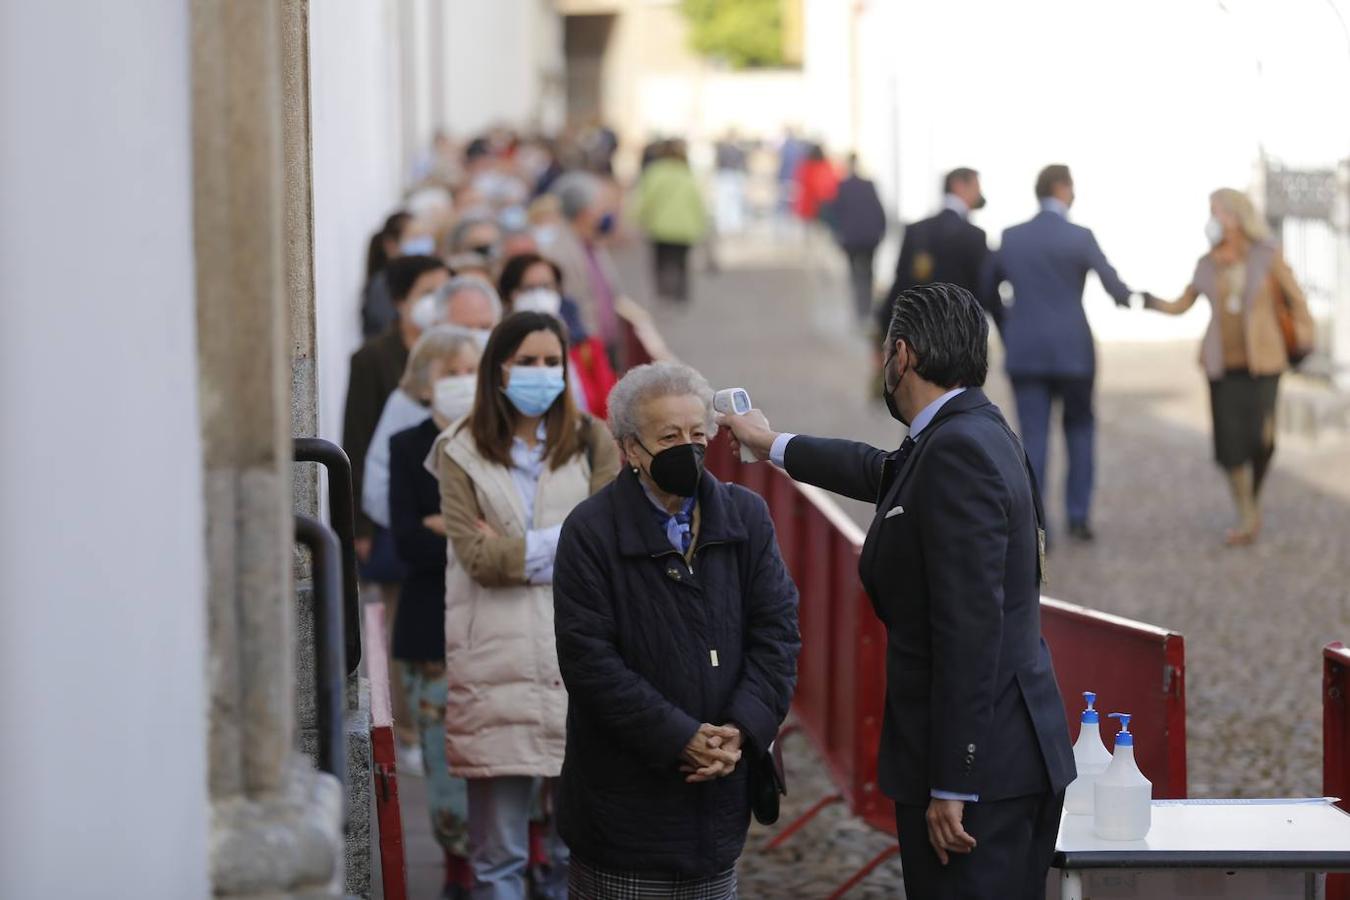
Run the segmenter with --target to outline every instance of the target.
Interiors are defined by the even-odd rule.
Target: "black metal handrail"
[[[310,550],[314,592],[315,680],[315,702],[318,736],[318,767],[336,777],[345,785],[347,770],[344,720],[345,710],[344,624],[342,607],[339,540],[334,531],[312,517],[296,514],[295,519],[295,540]]]
[[[355,503],[353,495],[351,462],[341,447],[324,439],[312,437],[295,437],[294,442],[294,458],[296,462],[315,462],[325,467],[329,499],[330,523],[339,541],[341,553],[341,576],[345,630],[345,657],[348,675],[356,671],[361,659],[360,616],[357,565],[355,550]]]

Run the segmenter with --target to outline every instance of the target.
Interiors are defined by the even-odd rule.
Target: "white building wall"
[[[188,4],[184,0],[59,4],[0,1],[0,412],[0,728],[6,743],[0,783],[0,895],[9,898],[207,898],[206,654],[201,456],[196,390]]]
[[[551,0],[444,0],[442,47],[445,53],[445,108],[439,111],[439,123],[455,135],[468,136],[502,123],[516,128],[557,130],[563,123],[563,23]]]
[[[399,204],[403,166],[416,149],[404,145],[400,44],[400,0],[377,2],[316,3],[310,6],[311,114],[312,118],[316,311],[320,436],[340,442],[350,355],[361,341],[359,310],[365,275],[365,256],[369,237]]]

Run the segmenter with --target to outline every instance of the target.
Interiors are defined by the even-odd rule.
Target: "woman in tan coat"
[[[1201,363],[1210,381],[1216,461],[1226,472],[1238,514],[1238,525],[1225,536],[1229,546],[1249,545],[1257,539],[1261,526],[1258,499],[1274,453],[1276,404],[1279,376],[1290,366],[1290,350],[1281,319],[1290,322],[1293,351],[1300,359],[1311,347],[1314,329],[1305,298],[1269,229],[1245,193],[1225,188],[1211,194],[1211,218],[1205,229],[1213,249],[1199,260],[1192,281],[1180,298],[1170,302],[1145,294],[1148,308],[1177,316],[1189,310],[1202,293],[1212,304],[1212,319],[1201,344]]]
[[[613,480],[618,470],[618,449],[603,423],[577,413],[566,380],[567,343],[561,323],[545,313],[521,312],[508,317],[492,332],[480,364],[474,408],[467,419],[439,436],[429,461],[437,473],[450,550],[446,573],[446,749],[452,773],[468,779],[469,851],[475,880],[471,897],[524,900],[531,810],[540,779],[556,779],[562,768],[568,700],[559,669],[554,631],[552,585],[554,557],[562,523],[575,506]],[[568,851],[554,831],[550,835],[550,865],[535,881],[538,895],[565,897]]]

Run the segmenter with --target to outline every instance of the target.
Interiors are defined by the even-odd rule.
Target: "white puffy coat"
[[[525,531],[559,525],[581,501],[613,479],[618,469],[617,447],[602,422],[584,419],[586,449],[556,470],[547,465],[539,478],[531,523],[524,520],[524,505],[509,469],[480,455],[468,427],[447,429],[438,439],[431,454],[440,484],[442,507],[451,544],[447,555],[445,635],[448,691],[446,713],[446,749],[452,773],[465,778],[560,775],[565,743],[567,696],[558,667],[554,627],[552,584],[529,585],[524,578]],[[499,537],[484,536],[473,527],[478,518],[490,524]]]

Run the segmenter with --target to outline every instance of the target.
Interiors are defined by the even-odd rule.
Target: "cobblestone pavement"
[[[1350,438],[1324,433],[1317,441],[1283,435],[1265,498],[1265,535],[1257,547],[1236,551],[1220,545],[1230,514],[1226,488],[1211,460],[1207,391],[1190,342],[1102,345],[1098,389],[1098,482],[1094,517],[1099,540],[1089,547],[1059,544],[1050,563],[1050,592],[1058,598],[1174,629],[1186,636],[1189,787],[1195,797],[1318,795],[1321,789],[1320,648],[1329,640],[1350,638]],[[849,317],[841,271],[827,244],[765,235],[732,243],[719,251],[721,272],[698,274],[688,308],[653,307],[653,314],[669,346],[720,386],[744,386],[778,428],[852,437],[894,447],[901,435],[870,392],[871,342]],[[835,806],[780,850],[762,855],[753,849],[765,832],[757,828],[742,864],[747,897],[817,897],[888,844]],[[793,792],[787,814],[829,791],[810,748],[800,736],[786,742]],[[896,896],[900,877],[898,862],[890,862],[848,896]],[[1047,505],[1052,522],[1063,528],[1062,444],[1053,446]],[[623,261],[631,292],[646,297],[644,255],[637,247]],[[988,391],[1015,422],[1007,383],[995,359]],[[1317,391],[1297,378],[1285,380],[1286,395]],[[840,501],[862,523],[871,517],[867,506]]]

